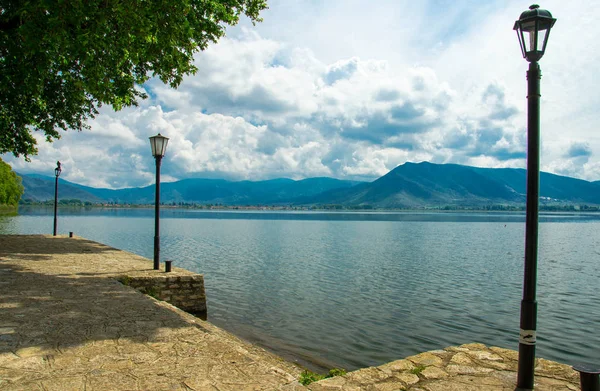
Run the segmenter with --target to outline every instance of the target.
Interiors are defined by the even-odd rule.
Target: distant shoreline
[[[526,211],[525,206],[491,205],[487,207],[469,206],[455,206],[408,208],[369,208],[332,206],[328,205],[310,206],[244,205],[212,205],[192,204],[175,205],[169,203],[161,205],[161,209],[186,209],[210,211],[237,211],[311,212],[354,212],[358,213],[371,212],[383,213],[390,212],[423,213],[522,213]],[[98,204],[69,202],[59,202],[58,207],[64,209],[154,209],[154,204],[129,204],[107,203]],[[578,205],[539,205],[539,212],[572,213],[600,213],[600,206],[586,206],[582,208]],[[18,208],[30,207],[53,208],[53,202],[47,201],[45,202],[34,202],[19,204]],[[17,207],[12,207],[12,213],[17,213]],[[5,209],[1,209],[5,206],[0,206],[0,215]]]

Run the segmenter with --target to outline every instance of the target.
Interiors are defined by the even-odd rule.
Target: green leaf
[[[184,76],[198,71],[193,64],[193,55],[224,35],[224,25],[237,23],[241,14],[248,16],[253,23],[260,21],[259,13],[268,7],[265,0],[156,0],[147,2],[110,0],[96,1],[30,1],[16,0],[2,6],[3,12],[0,16],[0,153],[12,152],[17,157],[23,155],[26,160],[37,151],[32,131],[43,132],[48,142],[59,137],[59,130],[82,130],[87,128],[87,120],[98,114],[98,108],[104,104],[112,105],[115,110],[138,104],[137,99],[144,99],[148,96],[137,91],[135,86],[154,76],[174,88],[178,87]]]

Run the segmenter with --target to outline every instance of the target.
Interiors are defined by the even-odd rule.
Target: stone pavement
[[[104,390],[306,390],[297,381],[302,369],[258,347],[243,341],[211,324],[190,315],[164,302],[158,301],[116,281],[118,276],[152,276],[162,272],[153,270],[150,260],[85,239],[36,235],[0,235],[0,390]],[[514,391],[516,382],[517,353],[511,350],[470,344],[423,353],[377,367],[366,368],[309,385],[308,389],[315,391],[389,391],[393,390],[428,391]],[[536,370],[536,391],[579,391],[578,374],[565,365],[538,358]],[[186,270],[173,268],[173,276],[194,274]]]
[[[401,390],[420,391],[515,391],[518,353],[512,350],[494,347],[489,348],[482,344],[474,343],[423,353],[377,367],[367,368],[352,372],[344,376],[324,380],[307,386],[311,391],[397,391]],[[535,391],[572,391],[579,390],[579,374],[569,366],[538,358],[535,370]]]
[[[6,390],[214,390],[304,390],[297,382],[301,369],[206,322],[192,316],[164,302],[158,301],[116,281],[113,277],[121,275],[150,275],[161,272],[152,270],[152,262],[136,255],[80,238],[40,236],[0,236],[0,390]],[[185,270],[174,268],[174,275],[193,274]]]

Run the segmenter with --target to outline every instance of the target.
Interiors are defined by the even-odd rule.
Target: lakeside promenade
[[[0,235],[0,390],[280,390],[347,391],[354,390],[469,391],[473,390],[512,391],[516,382],[516,351],[473,344],[424,353],[380,366],[358,370],[341,377],[323,380],[305,387],[298,383],[302,369],[209,323],[184,312],[167,303],[154,299],[118,282],[116,278],[125,275],[137,277],[154,276],[165,273],[152,270],[152,261],[130,253],[78,237],[39,235]],[[578,374],[568,366],[540,359],[536,368],[536,390],[547,391],[579,390]],[[173,267],[173,276],[192,275],[189,271]]]

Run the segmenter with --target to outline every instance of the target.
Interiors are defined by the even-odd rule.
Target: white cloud
[[[494,1],[486,3],[462,0],[450,3],[437,2],[379,1],[376,5],[358,0],[324,2],[272,0],[264,22],[253,29],[243,25],[229,30],[229,36],[196,57],[197,74],[186,78],[176,91],[152,79],[143,87],[151,96],[138,107],[116,112],[104,107],[89,131],[64,133],[63,138],[49,145],[40,138],[40,154],[29,163],[7,156],[2,157],[20,172],[52,172],[57,159],[65,164],[64,178],[83,184],[108,187],[141,186],[154,182],[154,167],[147,138],[159,132],[171,138],[163,166],[163,179],[174,180],[189,177],[221,177],[235,179],[299,178],[321,176],[355,179],[374,179],[406,161],[426,161],[467,164],[490,167],[525,167],[526,138],[526,61],[522,59],[512,25],[526,7],[519,1]],[[593,67],[600,48],[596,38],[600,31],[592,19],[581,15],[582,7],[591,15],[600,5],[550,0],[544,5],[558,18],[546,55],[542,60],[542,169],[593,180],[600,180],[600,139],[596,109],[600,103]]]

